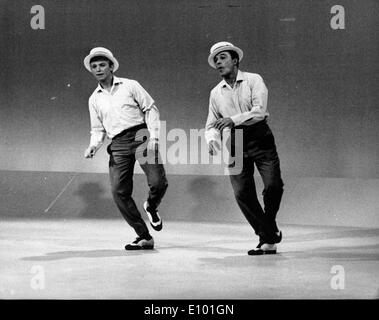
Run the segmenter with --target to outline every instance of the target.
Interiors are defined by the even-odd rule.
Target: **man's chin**
[[[223,77],[228,75],[228,72],[226,70],[223,69],[219,70],[220,77],[221,75]]]

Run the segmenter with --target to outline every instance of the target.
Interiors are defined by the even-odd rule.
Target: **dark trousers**
[[[142,125],[125,131],[113,139],[107,150],[110,156],[109,165],[109,171],[112,193],[115,202],[122,215],[126,221],[135,231],[139,237],[149,238],[149,231],[132,197],[133,185],[133,177],[135,162],[138,161],[138,152],[136,153],[137,148],[143,143],[146,143],[146,139],[138,141],[139,132],[147,133],[146,126]],[[140,162],[140,166],[146,175],[149,188],[148,199],[149,206],[155,209],[159,206],[168,186],[164,167],[159,159],[159,153],[155,152],[155,164],[151,161],[147,162]]]
[[[234,128],[243,130],[243,167],[241,172],[236,175],[230,175],[230,178],[236,200],[242,212],[261,240],[269,242],[274,242],[275,237],[274,233],[279,231],[276,222],[276,218],[280,205],[284,185],[281,177],[280,162],[277,152],[274,137],[265,120],[252,126],[246,127],[241,126]],[[264,209],[258,200],[254,178],[254,163],[262,178],[264,186],[263,195]],[[234,139],[233,130],[232,132],[232,149]]]

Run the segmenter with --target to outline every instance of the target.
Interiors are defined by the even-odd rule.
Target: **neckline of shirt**
[[[113,90],[116,84],[117,85],[121,84],[123,83],[122,79],[115,76],[113,76],[113,83],[110,91],[108,91],[101,86],[99,82],[97,88],[96,92],[102,92],[111,93]]]

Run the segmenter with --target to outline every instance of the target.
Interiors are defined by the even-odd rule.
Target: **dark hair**
[[[113,62],[111,60],[104,56],[96,56],[90,59],[90,65],[92,62],[101,61],[99,60],[104,60],[108,61],[110,67],[114,66],[113,65]]]
[[[237,54],[238,53],[232,50],[228,50],[228,51],[230,54],[232,60],[235,59],[237,59],[237,63],[236,65],[238,69],[239,67],[239,55]]]

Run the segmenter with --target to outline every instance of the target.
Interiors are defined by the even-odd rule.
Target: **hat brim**
[[[104,57],[112,61],[113,65],[114,65],[113,72],[116,72],[119,67],[119,63],[118,63],[117,59],[112,56],[108,55],[104,53],[93,53],[95,54],[91,54],[85,57],[83,62],[86,69],[91,72],[90,63],[91,59],[95,57]]]
[[[216,69],[216,66],[214,62],[214,57],[218,54],[223,51],[233,51],[237,53],[239,57],[239,61],[241,61],[243,57],[243,52],[240,48],[233,46],[234,47],[228,46],[223,46],[218,48],[210,54],[208,58],[208,62],[211,67]]]

